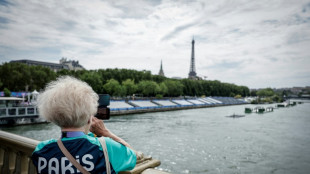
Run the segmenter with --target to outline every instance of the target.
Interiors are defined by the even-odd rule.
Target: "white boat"
[[[46,122],[43,118],[39,118],[37,107],[34,105],[29,105],[25,103],[23,98],[11,97],[0,97],[0,126],[7,125],[15,125],[30,124]]]

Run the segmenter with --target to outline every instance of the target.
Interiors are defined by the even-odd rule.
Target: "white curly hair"
[[[40,116],[54,123],[62,128],[79,128],[87,125],[89,119],[97,112],[98,102],[98,96],[88,84],[84,82],[73,77],[67,76],[62,76],[51,82],[47,85],[43,93],[39,95],[37,104]]]

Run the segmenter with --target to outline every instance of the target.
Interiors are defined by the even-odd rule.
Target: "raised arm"
[[[108,137],[114,140],[115,141],[120,143],[133,150],[133,149],[126,141],[114,134],[108,129],[105,126],[103,121],[96,118],[97,117],[92,117],[92,121],[90,129],[90,131],[98,136],[101,136]]]

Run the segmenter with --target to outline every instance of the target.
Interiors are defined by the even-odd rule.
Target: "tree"
[[[104,86],[103,84],[103,87],[105,91],[106,92],[112,96],[119,96],[120,91],[122,90],[120,85],[119,82],[114,79],[110,79]]]
[[[159,84],[159,90],[158,94],[162,95],[163,96],[167,95],[168,93],[168,89],[164,82],[163,82]]]
[[[155,96],[157,91],[159,91],[159,87],[157,83],[153,81],[145,80],[141,81],[140,81],[138,85],[138,91],[140,92],[145,96]]]
[[[250,95],[253,96],[257,96],[257,91],[255,90],[251,90]]]
[[[178,96],[183,95],[183,87],[184,87],[182,83],[180,81],[172,80],[165,80],[164,83],[167,87],[168,89],[168,95],[174,97]]]
[[[265,88],[267,89],[259,89],[261,90],[257,91],[257,95],[260,97],[270,97],[274,95],[274,91],[270,88]]]
[[[11,93],[9,89],[5,88],[4,89],[4,96],[6,97],[10,97],[11,95]]]
[[[80,71],[84,73],[82,74],[81,74],[79,78],[89,84],[96,93],[103,93],[103,86],[102,88],[103,84],[100,76],[96,71],[92,71],[93,70],[89,71]]]
[[[132,95],[137,91],[137,87],[134,82],[134,80],[128,79],[124,81],[123,80],[122,85],[125,89],[125,95]]]

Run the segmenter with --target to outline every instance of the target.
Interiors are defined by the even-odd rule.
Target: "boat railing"
[[[38,115],[37,107],[7,107],[5,108],[0,108],[0,117],[7,116],[12,117],[16,116],[15,117],[19,116],[17,117],[24,116],[34,116]]]
[[[25,174],[36,174],[36,169],[32,162],[31,157],[32,153],[39,142],[39,141],[25,137],[3,131],[0,131],[0,174],[10,174],[14,173]],[[140,174],[138,173],[147,174],[168,174],[166,173],[152,168],[160,166],[160,161],[150,157],[146,157],[142,156],[137,162],[136,167],[130,171],[120,172],[120,174]]]

